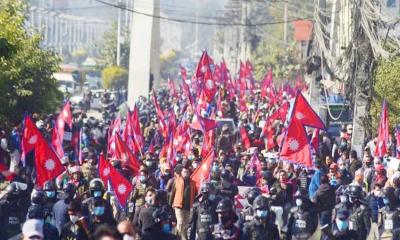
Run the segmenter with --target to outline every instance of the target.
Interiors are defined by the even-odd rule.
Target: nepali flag
[[[187,71],[181,64],[180,66],[180,70],[182,81],[187,84],[189,84],[186,82],[187,78]]]
[[[108,188],[108,181],[112,166],[111,165],[105,158],[103,153],[101,153],[99,159],[99,166],[98,164],[99,170],[99,176],[101,180],[102,180],[105,187]]]
[[[64,155],[64,152],[62,144],[62,140],[60,136],[56,126],[55,125],[52,131],[52,134],[51,143],[56,152],[61,159]]]
[[[375,150],[375,155],[380,157],[380,158],[384,157],[385,154],[388,153],[387,145],[389,140],[389,126],[388,113],[388,109],[386,100],[384,100],[382,104],[382,108],[380,122],[378,132],[378,139]]]
[[[46,141],[42,135],[39,135],[38,138],[37,143],[35,147],[35,160],[36,178],[36,182],[40,188],[47,180],[52,180],[64,172],[64,168],[58,156],[57,155]]]
[[[302,124],[300,125],[312,127],[314,128],[325,129],[325,125],[320,118],[315,112],[305,98],[299,90],[297,93],[292,113],[292,118],[294,118]]]
[[[21,147],[22,145],[22,155],[25,156],[31,152],[35,147],[36,143],[37,143],[39,138],[42,136],[40,132],[29,116],[26,116],[24,120],[24,126]]]
[[[311,144],[315,151],[318,152],[319,150],[319,135],[320,129],[315,129],[312,135],[311,142]]]
[[[199,188],[200,190],[201,183],[209,181],[210,177],[210,173],[211,169],[214,159],[214,150],[211,150],[209,153],[200,164],[199,167],[195,169],[191,176],[191,178],[196,184],[196,191],[198,192]]]
[[[280,154],[280,158],[287,161],[307,167],[312,167],[313,163],[312,161],[310,147],[308,141],[307,135],[301,122],[296,120],[297,119],[293,119],[289,125],[286,133],[287,133],[283,141]]]
[[[133,135],[136,147],[136,150],[139,150],[141,153],[144,146],[144,138],[140,127],[139,114],[138,108],[135,103],[135,105],[132,114],[131,122],[133,131]]]
[[[116,144],[115,157],[120,160],[121,160],[124,167],[130,169],[133,173],[135,176],[139,175],[140,163],[138,159],[135,156],[130,150],[127,145],[126,142],[124,142],[119,134],[117,134],[116,137]]]
[[[69,102],[66,102],[66,103],[63,107],[56,120],[57,131],[61,138],[61,144],[63,143],[64,133],[64,128],[66,124],[71,130],[72,128],[72,123],[73,123],[72,119],[72,115]]]
[[[240,134],[242,142],[246,149],[249,149],[251,146],[251,142],[247,132],[245,128],[243,126],[240,130]]]
[[[168,79],[168,85],[170,92],[170,96],[172,97],[179,98],[178,93],[175,86],[174,81],[169,78]]]
[[[262,97],[266,97],[267,95],[271,90],[270,86],[271,86],[273,80],[273,76],[272,69],[270,69],[265,76],[262,83],[261,91],[261,95]]]

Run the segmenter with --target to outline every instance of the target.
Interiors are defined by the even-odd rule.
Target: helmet
[[[217,206],[216,211],[217,213],[221,213],[232,212],[233,210],[233,204],[231,200],[227,199],[224,199],[220,201]]]
[[[225,169],[223,170],[222,170],[221,174],[221,178],[227,180],[229,180],[231,178],[231,174],[229,170]]]
[[[247,197],[246,197],[249,204],[252,205],[253,205],[254,200],[260,195],[261,195],[260,189],[256,188],[251,189],[247,194]]]
[[[64,192],[71,196],[75,195],[76,189],[75,185],[71,183],[67,183],[64,187]]]
[[[203,182],[201,185],[201,193],[204,194],[209,193],[214,191],[215,189],[213,184],[209,182]]]
[[[104,187],[102,181],[98,178],[94,178],[96,179],[91,180],[89,184],[90,195],[93,197],[102,197],[104,193]]]
[[[32,204],[34,204],[41,205],[45,203],[46,197],[45,193],[43,191],[37,190],[33,190],[31,196],[31,200]]]
[[[54,182],[50,180],[45,182],[43,187],[43,191],[56,191],[56,186]]]
[[[257,209],[264,210],[269,209],[269,203],[267,198],[266,197],[259,195],[261,196],[259,196],[254,200],[253,207],[254,210],[259,210]]]
[[[44,206],[38,205],[33,205],[28,209],[27,218],[30,219],[44,219],[45,217],[45,210]]]
[[[362,198],[362,191],[363,191],[361,187],[362,186],[355,185],[351,185],[349,188],[349,194],[351,198],[358,198],[358,199]]]
[[[6,195],[8,200],[11,201],[17,199],[20,195],[21,192],[17,184],[18,183],[12,182],[7,187],[5,191],[6,191]]]

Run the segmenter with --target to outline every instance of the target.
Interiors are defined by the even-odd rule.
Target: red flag
[[[179,98],[178,95],[174,82],[174,81],[168,78],[168,85],[170,92],[170,96],[173,97]]]
[[[387,104],[386,100],[384,100],[382,106],[381,116],[380,121],[378,132],[378,139],[375,150],[375,155],[380,157],[382,158],[388,152],[387,147],[387,146],[389,139],[389,132],[388,111]]]
[[[116,144],[115,157],[123,162],[123,166],[132,170],[135,176],[139,174],[140,164],[139,160],[135,157],[128,147],[127,145],[122,139],[118,133],[116,136]]]
[[[306,133],[303,126],[300,121],[295,120],[297,119],[292,119],[292,120],[288,127],[286,136],[284,138],[280,154],[280,158],[284,160],[290,161],[290,162],[308,167],[312,167],[312,163],[311,154]]]
[[[133,128],[133,134],[135,142],[136,145],[139,151],[141,152],[144,146],[144,139],[143,135],[141,131],[140,125],[138,108],[137,107],[135,103],[134,109],[132,113],[132,117],[131,121]]]
[[[108,186],[108,181],[112,166],[111,165],[105,158],[103,154],[104,153],[101,153],[99,159],[99,176],[103,182],[105,187],[107,188]]]
[[[125,208],[128,199],[133,189],[133,187],[131,183],[120,173],[114,168],[112,166],[110,173],[110,183],[114,191],[114,193],[118,201],[122,208]]]
[[[204,77],[205,79],[203,90],[204,93],[207,101],[208,103],[212,102],[214,98],[217,91],[217,86],[215,80],[214,80],[210,69],[208,67],[208,69],[206,72]]]
[[[51,143],[52,145],[59,157],[63,157],[64,155],[64,153],[61,138],[60,140],[60,136],[57,130],[56,126],[55,125],[52,131],[52,136]]]
[[[255,152],[252,156],[250,160],[250,166],[252,170],[255,170],[255,175],[257,180],[261,177],[261,173],[262,169],[261,163],[258,157],[258,154]]]
[[[152,97],[152,101],[155,107],[157,115],[158,120],[160,125],[161,131],[162,134],[164,138],[167,138],[168,134],[167,133],[167,126],[165,122],[165,118],[164,114],[161,109],[159,105],[156,97],[154,92],[153,91]]]
[[[25,156],[34,149],[36,144],[41,136],[42,136],[40,132],[29,116],[26,116],[24,120],[24,127],[22,139],[22,148],[23,156]]]
[[[66,123],[72,131],[72,114],[70,108],[70,104],[71,103],[67,102],[62,109],[58,116],[56,120],[56,123],[58,134],[60,137],[60,143],[63,144],[64,134],[64,127]]]
[[[251,143],[246,130],[243,126],[240,130],[240,134],[242,142],[247,150],[248,149],[251,147]]]
[[[318,152],[319,148],[319,131],[320,131],[319,129],[315,129],[312,136],[311,140],[311,144],[316,152]]]
[[[214,150],[211,150],[209,153],[203,160],[200,164],[198,168],[192,173],[191,178],[192,180],[196,182],[196,189],[199,190],[201,185],[201,183],[209,181],[211,168],[214,160]]]
[[[186,83],[187,77],[187,72],[185,68],[185,66],[184,68],[181,64],[180,67],[181,77],[184,83]]]
[[[299,90],[298,92],[295,101],[292,114],[292,118],[294,118],[302,124],[300,125],[312,127],[314,128],[325,129],[325,125],[309,104]]]
[[[196,68],[195,76],[198,82],[202,83],[205,82],[205,74],[209,71],[211,74],[210,64],[212,64],[212,60],[210,58],[207,53],[207,51],[203,51],[202,55]]]
[[[272,73],[272,69],[270,69],[265,76],[262,83],[261,91],[261,95],[262,97],[266,97],[269,91],[267,90],[270,90],[271,92],[270,86],[272,82],[273,75]]]
[[[64,168],[59,158],[43,137],[39,136],[37,143],[35,147],[35,158],[36,178],[36,182],[41,188],[46,181],[51,180],[55,178],[59,175],[64,172]]]
[[[197,130],[204,131],[202,132],[207,132],[217,127],[218,125],[217,121],[210,119],[204,118],[195,113],[193,117],[192,122],[190,125],[191,128]]]

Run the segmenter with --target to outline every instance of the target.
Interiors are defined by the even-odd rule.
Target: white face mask
[[[78,222],[79,218],[78,216],[74,215],[70,215],[69,217],[71,222],[74,224],[77,222]]]
[[[133,240],[135,239],[131,236],[127,234],[124,234],[123,236],[123,240]]]

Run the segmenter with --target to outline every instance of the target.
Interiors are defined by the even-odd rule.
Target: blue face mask
[[[384,197],[386,198],[383,198],[383,202],[385,205],[389,205],[390,202],[388,198]]]
[[[163,224],[162,227],[162,232],[166,233],[170,233],[171,231],[171,227],[169,223],[165,223],[167,224]]]
[[[104,207],[102,206],[98,207],[95,207],[93,211],[94,215],[97,216],[102,216],[104,213]]]
[[[211,201],[215,200],[216,196],[215,194],[210,194],[208,198],[209,198],[210,202]]]
[[[102,197],[102,192],[100,191],[95,191],[93,194],[94,197],[97,198]]]
[[[46,191],[46,196],[49,198],[54,198],[55,196],[55,192],[53,191]]]
[[[268,215],[268,211],[266,210],[257,210],[256,213],[257,217],[262,218],[266,218]]]
[[[349,222],[346,220],[344,220],[336,219],[336,224],[339,231],[343,231],[347,229],[348,229]]]
[[[146,181],[146,177],[144,176],[140,176],[139,180],[140,180],[141,183],[145,183]]]

